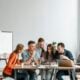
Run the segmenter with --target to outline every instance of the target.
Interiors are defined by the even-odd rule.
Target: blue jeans
[[[46,78],[46,70],[42,70],[44,69],[40,70],[41,80],[45,80]]]
[[[69,75],[69,72],[67,71],[61,70],[57,72],[56,78],[59,80],[64,80],[62,76]],[[70,80],[73,80],[72,75],[72,70],[70,73]],[[75,76],[75,73],[74,74]]]
[[[50,80],[51,79],[52,69],[48,69],[50,70],[46,70],[46,80]]]
[[[35,71],[36,70],[27,70],[29,78],[28,80],[37,80],[37,75]]]
[[[17,80],[28,80],[28,74],[26,70],[18,70],[17,73]]]

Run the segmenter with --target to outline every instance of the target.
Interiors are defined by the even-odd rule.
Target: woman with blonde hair
[[[3,76],[6,77],[10,77],[14,78],[14,72],[13,68],[14,68],[16,64],[20,64],[21,63],[19,59],[18,58],[19,54],[22,53],[24,46],[23,44],[19,44],[15,47],[17,48],[10,54],[8,62],[3,71]]]

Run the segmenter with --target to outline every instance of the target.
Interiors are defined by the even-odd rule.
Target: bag
[[[59,61],[59,66],[64,67],[73,67],[74,65],[73,61],[69,60],[66,60],[64,59]]]

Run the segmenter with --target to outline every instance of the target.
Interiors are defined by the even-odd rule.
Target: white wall
[[[30,39],[36,40],[41,36],[45,38],[46,42],[57,41],[57,42],[61,41],[65,43],[66,44],[66,48],[70,49],[73,53],[76,53],[77,51],[77,39],[78,41],[77,34],[77,4],[77,0],[0,0],[0,29],[2,30],[9,31],[13,31],[13,42],[14,48],[16,44],[20,42],[24,43],[26,45],[28,40],[32,40]]]
[[[78,54],[80,54],[80,0],[78,0]]]

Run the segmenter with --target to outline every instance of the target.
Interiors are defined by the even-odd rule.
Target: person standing
[[[39,54],[38,54],[40,57],[41,63],[42,65],[45,61],[45,58],[46,46],[44,38],[40,37],[38,40],[37,45],[37,49],[36,49]],[[45,78],[45,70],[41,70],[40,72],[41,78],[41,80],[45,80],[46,76]]]
[[[37,47],[36,45],[37,49],[38,53],[39,52],[40,57],[44,57],[45,55],[46,47],[45,40],[44,39],[40,37],[38,40]]]

